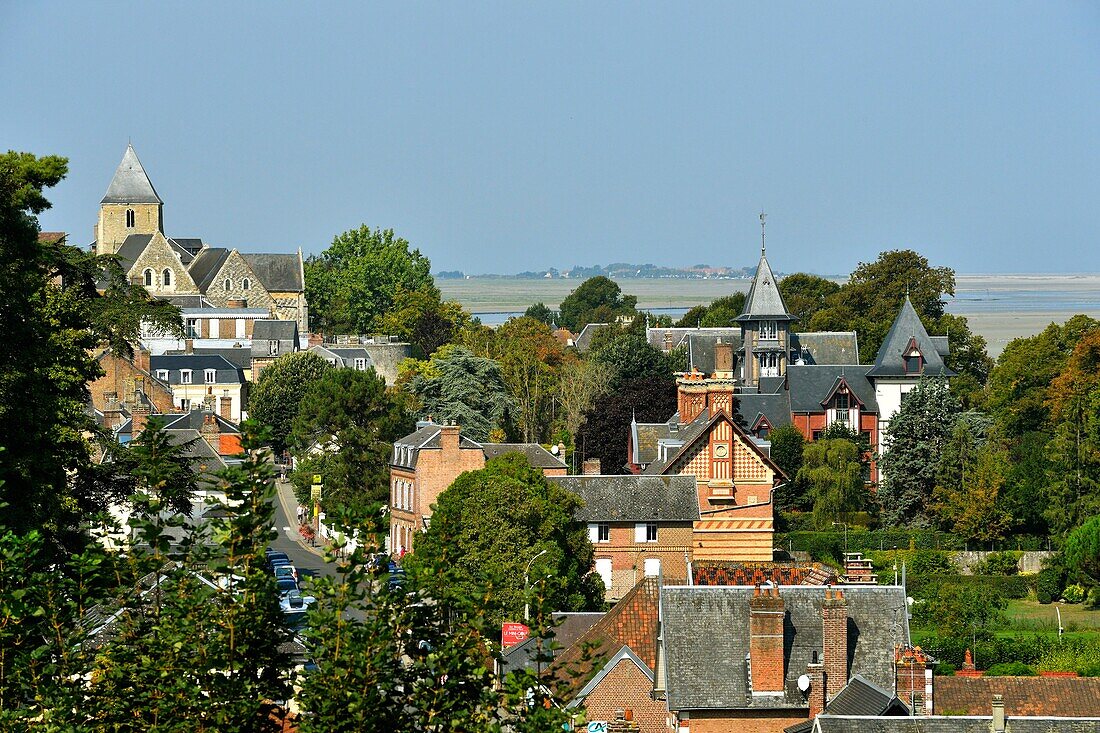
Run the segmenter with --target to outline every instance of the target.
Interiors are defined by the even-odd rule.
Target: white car
[[[298,590],[290,590],[283,595],[280,601],[281,610],[285,613],[301,613],[316,602],[315,596],[305,596]]]

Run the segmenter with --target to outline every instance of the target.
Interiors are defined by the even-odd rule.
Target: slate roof
[[[242,347],[231,348],[195,347],[191,353],[198,355],[203,355],[220,356],[224,358],[236,367],[242,370],[251,368],[252,354],[251,349]],[[165,354],[174,356],[187,354],[186,350],[169,350]]]
[[[808,364],[858,364],[859,360],[857,335],[855,331],[849,332],[811,332],[791,334],[792,363],[801,358]]]
[[[231,384],[245,381],[242,371],[223,356],[202,354],[164,354],[150,357],[150,371],[155,375],[158,370],[168,370],[169,374],[168,384],[173,385],[182,385],[180,370],[188,369],[192,370],[192,385],[205,385],[205,369],[216,369],[216,384]]]
[[[165,430],[177,430],[186,429],[198,431],[202,429],[205,413],[201,410],[191,410],[185,413],[160,414],[149,416],[165,420]],[[240,434],[240,430],[237,425],[213,412],[213,416],[217,422],[220,433]]]
[[[789,365],[787,371],[790,400],[790,409],[792,413],[807,413],[820,412],[824,409],[822,403],[830,394],[841,378],[845,380],[852,392],[862,404],[862,411],[876,413],[878,409],[875,387],[868,377],[871,370],[868,366],[848,365]]]
[[[149,234],[131,234],[124,241],[115,254],[119,258],[120,264],[124,272],[128,272],[133,266],[136,260],[146,248],[151,240],[153,235]]]
[[[748,429],[753,429],[762,415],[773,429],[790,424],[791,418],[790,398],[788,392],[784,391],[777,394],[757,394],[747,393],[736,395],[739,402],[739,411]]]
[[[663,459],[659,456],[644,469],[643,475],[662,475],[679,453],[684,445],[688,445],[701,436],[709,426],[711,419],[707,410],[703,410],[691,423],[676,425],[674,433],[670,432],[670,438],[678,441],[681,445],[675,448],[670,448]]]
[[[481,446],[487,460],[509,453],[518,452],[525,456],[529,465],[534,468],[554,468],[563,469],[567,468],[565,463],[538,444],[526,443],[482,443]]]
[[[179,308],[192,310],[211,309],[216,307],[201,294],[159,294],[155,296],[157,300],[166,301]]]
[[[646,577],[635,586],[594,625],[556,658],[552,666],[554,673],[566,683],[566,699],[571,698],[603,667],[603,663],[624,646],[628,646],[652,671],[656,669],[659,617],[660,584],[657,577]]]
[[[832,715],[887,716],[906,716],[910,714],[908,707],[892,693],[867,680],[860,675],[855,675],[849,681],[825,707],[825,713]],[[810,719],[784,729],[786,733],[808,733],[814,729],[814,721]]]
[[[631,462],[637,465],[646,465],[656,460],[659,454],[659,444],[661,440],[668,440],[672,438],[672,425],[668,423],[638,423],[632,420],[631,427],[631,441],[632,451]]]
[[[574,345],[581,353],[585,353],[591,348],[592,340],[598,331],[611,325],[607,323],[588,323],[583,328],[574,340]]]
[[[822,609],[826,587],[816,586],[781,586],[778,593],[784,602],[785,692],[779,695],[752,696],[744,663],[749,650],[749,603],[754,587],[665,586],[660,596],[669,710],[722,709],[807,709],[807,699],[797,687],[797,678],[805,673],[814,653],[823,650]],[[897,586],[848,586],[843,589],[847,601],[850,671],[886,689],[893,685],[893,644],[909,642],[904,589]]]
[[[956,373],[946,367],[939,350],[928,335],[907,295],[901,308],[879,350],[874,366],[868,374],[873,377],[894,376],[907,376],[902,355],[906,350],[912,340],[924,359],[923,375],[952,376]]]
[[[298,336],[297,322],[292,320],[259,320],[254,323],[252,336],[254,347],[257,341],[290,341],[297,344]]]
[[[132,146],[129,143],[103,198],[100,204],[111,203],[162,203],[138,158]]]
[[[932,716],[896,717],[845,716],[822,714],[815,719],[814,728],[815,733],[993,733],[991,716]],[[1100,728],[1100,719],[1095,718],[1019,717],[1006,716],[1005,733],[1096,733]]]
[[[207,247],[201,238],[186,238],[172,237],[168,239],[174,245],[187,251],[192,255],[196,255],[200,251]]]
[[[189,273],[201,292],[206,292],[209,288],[212,281],[230,254],[230,250],[226,248],[214,247],[207,247],[196,254],[188,269]]]
[[[586,475],[550,477],[552,481],[581,497],[585,505],[575,512],[575,519],[582,522],[690,522],[700,518],[695,476],[655,476],[626,474],[622,475]]]
[[[288,254],[276,253],[241,253],[246,262],[268,291],[285,292],[301,292],[305,290],[303,270],[303,266],[299,253]]]
[[[414,432],[395,441],[391,464],[398,467],[412,469],[416,467],[419,451],[423,449],[440,449],[439,438],[442,426],[434,423],[428,423],[421,426]],[[482,446],[469,438],[460,434],[460,449],[482,450]]]
[[[553,612],[551,616],[555,625],[551,628],[552,639],[544,642],[541,652],[555,657],[570,646],[604,616],[604,612]],[[508,672],[536,666],[539,652],[537,641],[533,636],[523,642],[510,648],[502,655],[499,675],[502,679]]]
[[[1076,717],[1100,717],[1100,677],[970,677],[935,677],[933,701],[935,714],[964,715],[980,715],[988,712],[993,694],[1002,694],[1007,715],[1026,716],[1054,715]]]
[[[746,298],[744,312],[736,318],[738,322],[744,322],[760,320],[794,321],[798,318],[790,313],[779,290],[777,281],[762,249],[760,260],[751,286]]]
[[[689,369],[693,368],[705,374],[713,374],[715,370],[715,348],[719,340],[723,343],[731,344],[735,355],[742,346],[740,328],[732,329],[700,329],[686,335],[683,344],[687,348]]]

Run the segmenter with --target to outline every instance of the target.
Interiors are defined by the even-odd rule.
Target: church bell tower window
[[[135,213],[133,209],[127,209],[125,214],[126,218],[126,228],[135,228]]]

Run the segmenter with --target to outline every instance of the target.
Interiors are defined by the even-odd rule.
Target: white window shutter
[[[660,575],[660,558],[646,558],[644,562],[644,574],[648,577],[655,577]]]
[[[596,523],[588,523],[588,532],[590,541],[594,544],[599,541],[599,525]]]
[[[603,558],[595,560],[596,571],[602,579],[606,589],[610,590],[612,586],[613,573],[612,570],[612,560],[609,558]]]
[[[646,523],[635,523],[635,543],[645,543],[647,540],[647,527]]]

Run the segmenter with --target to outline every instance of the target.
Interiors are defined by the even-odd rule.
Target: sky
[[[71,232],[70,242],[90,243],[100,200],[130,140],[164,202],[165,233],[247,251],[322,251],[337,233],[363,225],[392,229],[431,258],[434,270],[496,273],[627,261],[670,266],[756,264],[761,210],[768,212],[768,257],[775,270],[843,274],[886,249],[911,248],[960,273],[1100,272],[1100,4],[1083,2],[761,3],[734,2],[372,3],[0,2],[0,146],[69,157],[69,177],[49,193],[55,207],[41,217],[43,229]]]

